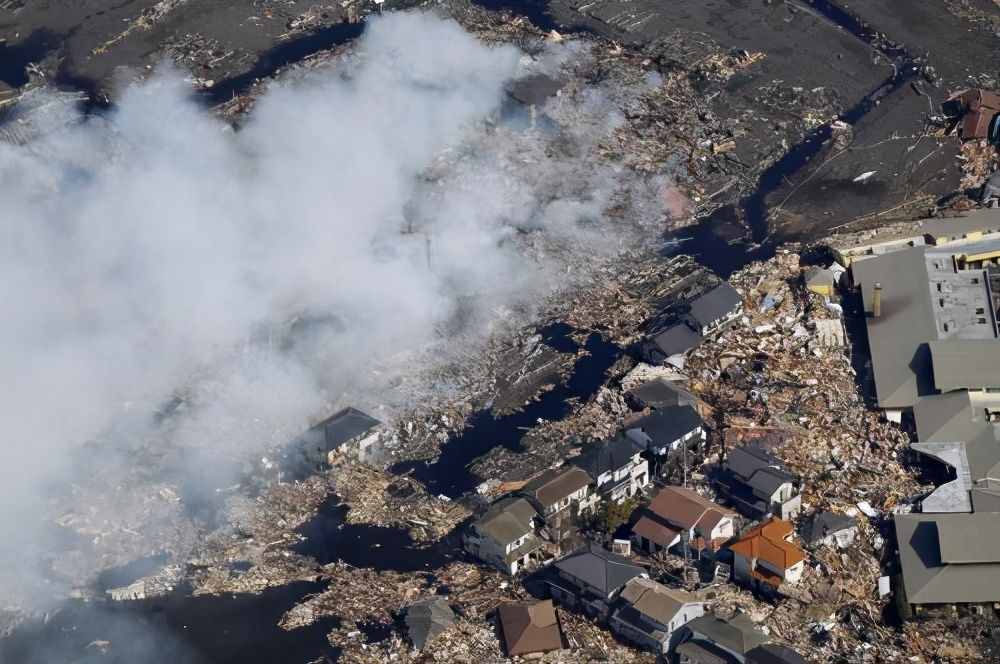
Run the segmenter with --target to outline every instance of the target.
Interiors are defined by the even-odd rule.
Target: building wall
[[[780,505],[779,512],[779,517],[784,520],[791,520],[798,516],[801,511],[801,495],[796,495],[791,498]]]
[[[787,569],[784,576],[786,582],[792,584],[797,583],[801,578],[804,571],[804,561],[800,561],[800,562]]]
[[[502,548],[499,544],[489,538],[485,538],[471,534],[465,537],[463,542],[465,550],[482,561],[506,573],[511,574],[511,567],[507,565]]]
[[[671,636],[679,629],[690,621],[705,614],[705,605],[702,603],[689,603],[684,605],[671,621],[668,627]]]
[[[669,647],[669,634],[661,641],[657,641],[649,635],[612,615],[609,624],[613,632],[642,649],[658,654],[666,654]]]
[[[728,517],[724,517],[711,531],[709,534],[709,539],[713,540],[722,539],[730,539],[734,534],[734,524],[732,518]]]
[[[743,556],[734,553],[734,560],[733,575],[738,580],[748,582],[752,577],[751,561]]]

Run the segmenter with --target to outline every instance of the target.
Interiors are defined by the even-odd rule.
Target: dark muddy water
[[[413,477],[424,483],[431,493],[457,498],[474,489],[482,480],[471,473],[468,468],[469,464],[497,446],[514,451],[521,449],[521,441],[527,429],[537,425],[539,419],[557,420],[566,416],[570,410],[569,400],[574,397],[585,401],[594,395],[604,382],[607,371],[622,354],[622,349],[604,340],[597,334],[591,334],[582,347],[589,353],[576,362],[569,380],[545,393],[519,411],[502,417],[495,417],[491,409],[487,408],[471,416],[465,430],[444,444],[439,458],[433,463],[418,462],[399,464],[392,471],[401,473],[412,472]],[[546,344],[561,352],[577,352],[578,346],[569,336],[573,330],[565,324],[554,324],[540,331]]]

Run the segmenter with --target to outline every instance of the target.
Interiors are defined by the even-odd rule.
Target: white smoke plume
[[[418,12],[372,19],[354,57],[329,71],[272,86],[238,132],[193,102],[180,74],[166,68],[145,83],[124,89],[112,113],[76,120],[21,145],[0,145],[0,313],[0,362],[5,390],[0,412],[0,485],[5,493],[0,528],[0,604],[50,576],[37,561],[49,496],[70,486],[84,467],[104,473],[110,511],[123,473],[140,473],[142,459],[127,454],[95,464],[86,441],[117,439],[124,450],[137,449],[153,428],[153,413],[181,391],[186,404],[169,431],[172,445],[213,448],[237,459],[291,437],[334,405],[375,406],[390,377],[371,373],[370,366],[443,340],[440,330],[463,307],[461,335],[481,338],[497,306],[524,306],[560,285],[561,263],[523,252],[525,235],[542,234],[548,246],[568,252],[610,252],[620,246],[617,231],[602,224],[601,211],[620,193],[615,170],[594,160],[593,147],[622,120],[606,97],[586,89],[549,101],[550,115],[584,120],[554,141],[487,122],[503,105],[506,83],[534,68],[556,68],[584,53],[569,46],[534,63],[511,47],[486,47],[453,23]],[[659,182],[636,181],[628,203],[656,222]],[[291,347],[282,341],[295,319],[304,320]],[[136,555],[157,550],[155,538],[134,543]],[[80,576],[93,570],[81,562]]]

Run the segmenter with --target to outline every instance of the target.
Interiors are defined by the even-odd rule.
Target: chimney
[[[882,288],[881,283],[876,282],[873,287],[872,306],[872,314],[873,318],[879,318],[881,315],[881,308]]]

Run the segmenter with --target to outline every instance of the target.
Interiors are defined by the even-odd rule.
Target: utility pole
[[[687,441],[682,441],[682,463],[683,483],[683,487],[687,488],[688,483],[687,460],[687,452],[688,450]]]

